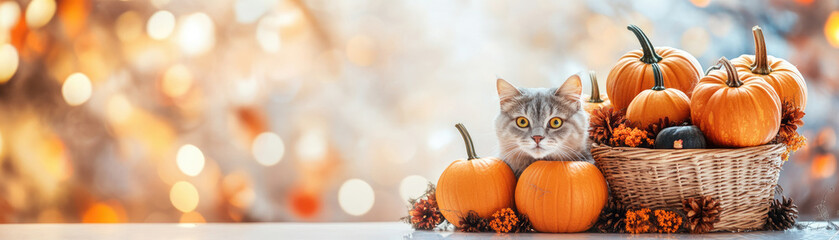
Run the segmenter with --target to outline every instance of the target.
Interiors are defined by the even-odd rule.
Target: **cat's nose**
[[[534,135],[536,136],[532,136],[532,138],[535,142],[536,144],[540,144],[539,143],[544,137],[540,135]]]

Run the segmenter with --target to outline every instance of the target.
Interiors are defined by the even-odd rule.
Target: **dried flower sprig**
[[[673,211],[660,209],[654,211],[654,215],[656,224],[656,231],[660,233],[674,233],[678,231],[681,227],[683,222],[682,216]]]
[[[651,211],[647,208],[643,208],[639,210],[631,210],[627,211],[626,216],[625,222],[626,232],[635,234],[646,233],[651,230],[650,216],[649,215]]]
[[[492,218],[489,223],[491,229],[498,233],[508,233],[514,230],[518,226],[519,220],[516,214],[511,208],[505,208],[500,210],[493,214]]]
[[[610,141],[610,146],[621,147],[650,147],[654,144],[654,140],[649,138],[649,134],[646,130],[642,130],[634,127],[630,127],[625,124],[623,124],[613,130],[613,135]]]

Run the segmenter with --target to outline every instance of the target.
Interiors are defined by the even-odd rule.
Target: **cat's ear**
[[[501,104],[502,103],[512,100],[515,97],[521,95],[521,92],[514,86],[505,80],[499,77],[497,80],[497,89]]]
[[[581,97],[582,87],[581,80],[578,74],[575,74],[570,77],[558,88],[554,94],[555,96],[560,97],[573,101],[579,101]]]

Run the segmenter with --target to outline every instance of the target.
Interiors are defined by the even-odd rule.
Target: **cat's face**
[[[588,117],[582,106],[580,96],[582,88],[580,78],[575,74],[558,88],[517,88],[501,78],[497,81],[501,110],[496,122],[496,129],[503,152],[510,154],[526,154],[535,159],[573,159],[580,149],[584,149],[586,143],[588,124]]]

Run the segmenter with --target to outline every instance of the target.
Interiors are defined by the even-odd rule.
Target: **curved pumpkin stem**
[[[728,59],[724,57],[723,57],[719,60],[718,64],[722,65],[722,67],[724,67],[727,74],[728,79],[726,83],[729,87],[739,87],[743,85],[742,81],[739,78],[737,71]]]
[[[467,160],[471,160],[479,158],[475,152],[475,151],[472,140],[470,135],[463,124],[458,122],[455,126],[458,130],[463,138],[466,147],[467,155],[468,156]]]
[[[596,77],[596,73],[593,71],[589,71],[589,75],[591,83],[591,96],[589,100],[587,101],[590,103],[600,103],[604,102],[601,97],[600,95],[599,88]]]
[[[657,54],[652,44],[648,38],[640,28],[635,25],[630,25],[626,28],[633,32],[636,36],[641,45],[642,49],[643,55],[639,60],[647,64],[656,63],[661,61],[662,57]]]
[[[759,26],[754,26],[752,29],[754,37],[755,47],[755,60],[751,67],[751,71],[756,74],[766,75],[770,74],[772,70],[768,64],[768,59],[765,42],[762,30]]]
[[[656,63],[652,63],[651,65],[653,70],[654,76],[654,86],[650,89],[657,91],[665,90],[666,89],[664,86],[663,79],[663,75],[661,71],[660,66]]]

